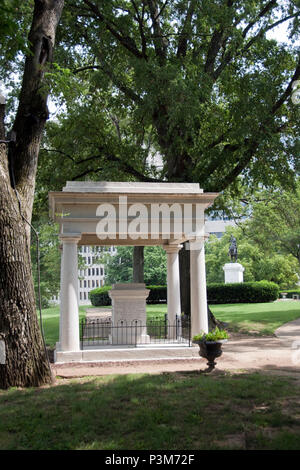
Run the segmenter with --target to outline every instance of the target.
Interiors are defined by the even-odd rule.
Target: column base
[[[54,363],[60,363],[77,362],[81,362],[83,358],[83,352],[81,351],[60,351],[56,349],[54,352]]]

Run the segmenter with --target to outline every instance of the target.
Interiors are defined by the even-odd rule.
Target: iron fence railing
[[[82,349],[92,346],[111,345],[129,345],[134,346],[153,343],[158,344],[167,344],[182,343],[191,346],[191,328],[189,318],[184,318],[177,316],[175,321],[171,325],[166,315],[162,318],[151,318],[143,325],[140,320],[126,321],[122,320],[115,324],[112,323],[111,319],[85,319],[81,320],[80,337]]]

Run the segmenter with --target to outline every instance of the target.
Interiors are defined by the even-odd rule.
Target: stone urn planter
[[[199,356],[206,358],[208,362],[207,361],[208,368],[200,372],[211,372],[215,368],[216,364],[215,359],[222,355],[222,346],[228,339],[228,334],[226,330],[220,330],[216,327],[214,330],[206,334],[205,333],[194,336],[193,343],[199,344]]]

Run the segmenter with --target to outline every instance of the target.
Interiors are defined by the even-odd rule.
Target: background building
[[[236,226],[236,225],[235,221],[224,215],[218,215],[220,216],[216,219],[209,216],[206,217],[205,226],[205,232],[211,235],[215,235],[217,238],[221,238],[225,232],[227,227],[230,226]]]
[[[104,285],[105,275],[105,269],[103,264],[99,264],[98,259],[99,255],[101,252],[101,247],[83,246],[79,248],[79,253],[83,259],[86,268],[78,270],[79,280],[78,292],[79,298],[79,304],[87,304],[89,299],[88,294],[90,291],[98,287],[102,287]],[[108,253],[113,254],[117,251],[115,247],[110,247],[106,249]]]

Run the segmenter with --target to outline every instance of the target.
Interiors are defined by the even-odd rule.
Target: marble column
[[[180,286],[179,256],[178,254],[183,245],[164,245],[163,247],[167,254],[167,305],[168,321],[170,326],[175,326],[176,318],[177,314],[179,317],[181,314]],[[175,336],[175,328],[170,328],[170,335]]]
[[[60,235],[60,240],[62,244],[61,273],[60,311],[60,335],[59,350],[63,352],[75,352],[80,351],[79,320],[78,299],[78,261],[77,246],[81,236],[76,234],[68,236],[66,235]]]
[[[204,242],[204,238],[203,241],[190,242],[190,277],[191,299],[191,337],[202,332],[208,333],[208,323],[207,302],[206,279],[205,259]]]

